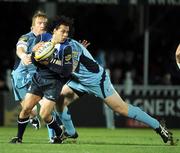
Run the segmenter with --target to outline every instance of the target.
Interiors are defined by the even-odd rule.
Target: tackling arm
[[[20,37],[16,46],[16,55],[21,59],[23,64],[27,65],[32,63],[31,60],[30,54],[28,54],[26,53],[27,49],[27,45],[28,37],[27,36],[24,36]]]

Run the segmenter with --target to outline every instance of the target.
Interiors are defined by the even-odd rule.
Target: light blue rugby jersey
[[[26,34],[21,36],[18,41],[16,45],[16,46],[23,45],[21,46],[26,46],[27,48],[26,54],[27,52],[27,54],[31,54],[32,52],[32,48],[35,44],[35,41],[36,37],[33,32],[30,32]],[[17,72],[23,73],[21,72],[34,73],[36,71],[36,67],[32,64],[26,65],[23,64],[19,58],[18,58],[15,64],[14,69]]]
[[[16,46],[20,45],[28,47],[27,48],[26,54],[27,52],[27,54],[31,54],[32,53],[32,49],[37,42],[44,41],[49,41],[50,38],[51,40],[52,35],[48,33],[44,33],[40,35],[36,36],[35,36],[33,32],[30,32],[26,34],[21,36],[18,41],[16,45]],[[29,73],[34,73],[36,70],[36,66],[33,65],[35,64],[31,64],[27,65],[22,64],[21,60],[18,58],[14,67],[14,71],[15,70],[19,72],[23,72],[25,71]]]
[[[69,43],[72,48],[73,52],[73,76],[84,85],[91,85],[91,87],[94,83],[95,85],[99,84],[102,78],[102,75],[104,71],[104,68],[100,66],[85,47],[81,44],[75,40],[71,39],[69,39]]]

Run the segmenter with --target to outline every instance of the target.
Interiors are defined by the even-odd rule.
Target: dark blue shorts
[[[28,93],[31,93],[37,95],[41,97],[45,97],[46,99],[51,100],[55,102],[58,102],[60,95],[60,93],[64,84],[64,81],[59,79],[49,79],[40,77],[36,74],[35,74],[32,79],[32,81],[29,88],[28,89]]]

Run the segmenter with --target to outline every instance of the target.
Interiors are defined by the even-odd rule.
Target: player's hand
[[[79,42],[86,48],[90,45],[90,44],[91,43],[86,40],[82,40],[84,41],[80,40]]]
[[[179,44],[176,50],[176,62],[179,63],[180,63],[180,44]]]
[[[23,53],[20,58],[21,58],[22,64],[27,65],[31,64],[32,63],[31,58],[31,54],[29,54]]]

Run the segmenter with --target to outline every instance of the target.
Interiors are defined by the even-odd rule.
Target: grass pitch
[[[171,146],[168,144],[164,144],[161,139],[160,136],[156,134],[153,130],[149,129],[124,129],[119,128],[114,130],[103,128],[77,128],[78,133],[79,137],[76,142],[70,140],[66,141],[62,144],[49,144],[47,136],[47,129],[44,127],[37,131],[30,127],[27,128],[23,140],[23,144],[12,144],[8,143],[11,137],[15,136],[17,129],[13,127],[0,127],[0,153],[172,153],[180,153],[180,143],[175,146]],[[172,130],[173,134],[176,138],[180,138],[180,130]]]

